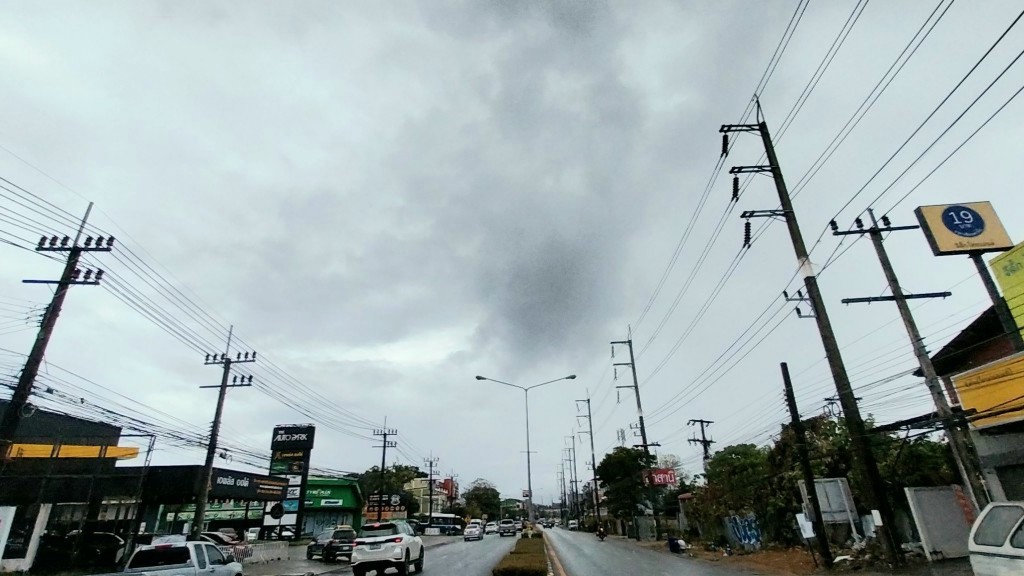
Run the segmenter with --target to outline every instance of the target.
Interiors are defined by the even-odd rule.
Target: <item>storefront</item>
[[[304,519],[302,533],[306,535],[314,535],[339,525],[350,525],[358,529],[363,523],[362,512],[363,500],[356,480],[344,478],[309,477],[304,499],[306,514]]]

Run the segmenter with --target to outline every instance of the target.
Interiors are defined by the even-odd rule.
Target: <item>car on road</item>
[[[494,522],[488,522],[484,528],[484,534],[496,534],[498,531],[498,525]]]
[[[353,576],[365,576],[370,572],[378,571],[382,573],[389,568],[397,569],[400,575],[423,571],[424,561],[424,549],[423,542],[410,525],[403,521],[394,521],[365,524],[355,540],[351,558],[351,565]]]
[[[975,576],[999,576],[1024,573],[1024,502],[992,502],[984,509],[975,522],[971,530],[968,542],[970,563]]]
[[[334,529],[320,533],[307,545],[306,558],[310,560],[319,555],[325,562],[334,562],[339,558],[350,559],[356,537],[356,531],[349,525],[341,525]]]
[[[216,545],[203,541],[191,541],[163,544],[142,546],[134,552],[123,573],[127,574],[143,573],[147,575],[180,576],[240,576],[243,572],[242,565],[231,555],[225,556]]]
[[[569,520],[567,528],[571,531],[573,531],[578,530],[579,526],[577,520]]]
[[[464,541],[477,540],[483,540],[484,536],[484,532],[479,525],[473,524],[469,524],[465,529],[463,535]]]
[[[502,519],[498,525],[498,533],[501,538],[507,535],[516,536],[517,532],[517,521],[510,519]]]

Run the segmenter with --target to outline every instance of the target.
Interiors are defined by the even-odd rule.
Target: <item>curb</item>
[[[566,572],[562,566],[553,545],[549,545],[545,539],[545,548],[548,558],[548,576],[566,576]]]

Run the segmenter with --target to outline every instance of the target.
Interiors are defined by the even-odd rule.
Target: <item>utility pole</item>
[[[561,465],[561,469],[558,473],[558,478],[561,491],[561,495],[560,516],[563,522],[567,522],[568,520],[566,487],[565,482],[565,462],[563,458]]]
[[[434,471],[435,467],[438,463],[438,458],[432,457],[432,453],[430,458],[423,461],[428,467],[428,489],[429,493],[428,516],[428,526],[432,526],[434,507]]]
[[[243,356],[240,351],[234,360],[229,357],[233,330],[232,325],[229,330],[225,352],[218,358],[216,354],[207,354],[204,365],[222,365],[222,376],[221,383],[217,386],[200,386],[200,388],[218,388],[218,397],[214,418],[211,429],[199,492],[195,506],[195,510],[191,534],[193,538],[198,538],[204,527],[206,513],[212,482],[213,469],[227,389],[238,387],[248,387],[252,385],[252,376],[242,377],[240,383],[237,374],[229,385],[229,380],[232,365],[239,363],[251,363],[256,361],[256,354],[247,352]]]
[[[826,567],[830,568],[833,563],[833,557],[831,552],[816,490],[816,486],[810,460],[807,440],[804,425],[799,413],[787,363],[781,363],[781,368],[785,389],[787,404],[791,417],[791,424],[796,440],[797,453],[800,460],[803,477],[807,492],[812,514],[812,520],[816,535],[816,540],[822,560]]]
[[[0,420],[0,462],[10,458],[9,451],[31,395],[36,378],[69,288],[76,285],[99,285],[105,271],[88,269],[84,273],[77,267],[83,252],[111,252],[114,242],[114,237],[100,237],[95,240],[87,236],[83,246],[79,244],[93,206],[90,202],[73,241],[67,235],[60,239],[56,236],[41,238],[35,250],[39,252],[67,252],[68,256],[60,280],[23,280],[23,283],[57,285],[53,296],[42,317],[37,335],[7,407]]]
[[[700,429],[700,440],[695,437],[688,440],[690,444],[701,444],[703,451],[703,459],[706,461],[711,458],[710,447],[714,442],[713,440],[707,438],[706,433],[706,427],[710,426],[714,422],[712,421],[700,419],[692,419],[688,421],[688,425],[692,426],[699,423]]]
[[[761,118],[761,109],[759,101],[757,105],[758,124],[722,125],[720,129],[726,141],[730,132],[743,132],[760,133],[769,164],[758,166],[736,166],[730,169],[730,174],[751,173],[771,173],[777,190],[781,210],[749,211],[741,215],[747,219],[754,217],[782,217],[786,222],[805,287],[830,367],[850,435],[857,468],[866,482],[865,500],[870,508],[878,510],[883,521],[877,530],[886,560],[895,567],[904,563],[893,530],[894,516],[876,460],[869,443],[866,428],[854,395],[835,335],[797,219],[766,122]]]
[[[567,447],[562,449],[565,455],[564,460],[567,466],[569,477],[568,483],[569,487],[568,491],[569,505],[568,505],[570,517],[574,518],[578,518],[577,509],[576,484],[573,462],[574,456],[571,448]]]
[[[576,400],[578,409],[581,402],[586,404],[586,416],[579,415],[577,419],[582,418],[586,418],[588,425],[588,430],[581,432],[589,436],[591,452],[591,465],[593,473],[593,504],[597,523],[599,527],[602,521],[601,519],[600,506],[599,487],[596,466],[596,459],[592,421],[591,404],[591,400],[588,393],[588,397],[584,400]]]
[[[652,462],[650,448],[658,445],[649,443],[644,418],[635,363],[632,336],[630,327],[627,339],[623,341],[612,341],[612,358],[614,358],[615,345],[627,345],[629,352],[629,362],[613,363],[614,368],[621,366],[629,366],[631,370],[633,386],[616,386],[617,389],[624,388],[632,388],[634,392],[636,401],[639,432],[643,443],[638,446],[643,448],[646,458],[645,465],[650,466]],[[660,524],[655,507],[654,489],[653,485],[649,485],[648,495],[655,525],[656,538],[660,537]],[[639,530],[637,530],[637,538],[640,539]],[[647,481],[645,476],[642,481]]]
[[[574,483],[574,503],[576,510],[577,519],[581,519],[580,487],[579,486],[580,482],[578,474],[577,462],[576,439],[575,433],[570,437],[572,442],[571,454]]]
[[[893,227],[886,216],[882,217],[882,228],[875,216],[873,210],[869,208],[868,213],[871,219],[871,226],[865,229],[861,218],[856,219],[856,230],[840,231],[834,220],[830,223],[834,235],[868,235],[872,242],[892,294],[888,296],[843,299],[843,304],[885,301],[895,301],[926,383],[945,431],[966,488],[970,491],[975,505],[979,511],[988,503],[988,497],[978,468],[971,455],[968,438],[961,423],[956,422],[941,384],[909,306],[906,300],[924,298],[947,298],[951,292],[904,294],[884,245],[883,232],[914,230],[921,228],[915,225]]]
[[[385,428],[381,429],[375,429],[372,435],[382,437],[382,444],[374,448],[381,448],[382,452],[380,472],[380,489],[378,493],[377,510],[376,522],[380,522],[382,518],[383,507],[384,503],[382,499],[384,494],[385,488],[386,454],[388,448],[397,448],[397,442],[387,440],[389,436],[394,436],[398,434],[397,429],[390,429],[386,428],[386,417],[385,420]]]

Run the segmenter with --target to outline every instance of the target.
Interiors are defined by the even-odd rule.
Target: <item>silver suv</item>
[[[362,527],[354,544],[351,557],[351,565],[353,576],[364,576],[370,572],[378,571],[382,573],[388,568],[395,568],[401,576],[414,572],[422,572],[424,560],[424,548],[422,540],[408,523],[398,520],[393,521],[367,524]]]

